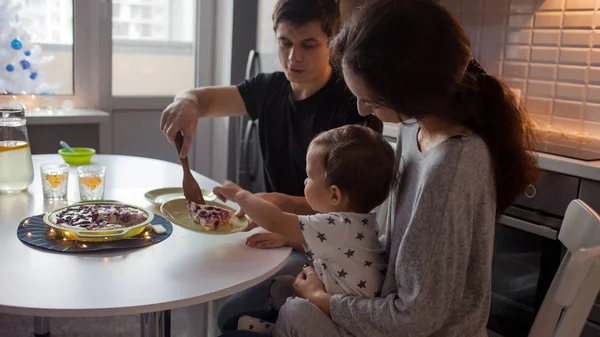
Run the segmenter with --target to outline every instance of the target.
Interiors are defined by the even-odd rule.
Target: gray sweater
[[[400,336],[473,337],[487,336],[486,325],[489,313],[491,286],[491,267],[496,207],[492,166],[488,150],[483,140],[476,136],[450,138],[424,153],[419,151],[417,142],[418,124],[400,125],[396,156],[402,155],[400,184],[390,200],[385,247],[389,260],[380,298],[367,298],[335,294],[331,301],[331,316],[345,336]]]

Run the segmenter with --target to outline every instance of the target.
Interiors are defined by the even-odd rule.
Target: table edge
[[[260,283],[276,274],[289,260],[292,252],[292,248],[288,248],[287,256],[276,266],[266,273],[256,278],[213,293],[190,298],[173,301],[145,305],[116,308],[96,308],[92,309],[88,308],[66,309],[42,308],[19,307],[5,306],[0,303],[0,313],[31,316],[56,317],[101,317],[110,316],[131,315],[169,310],[181,308],[208,302],[223,298],[247,289]]]

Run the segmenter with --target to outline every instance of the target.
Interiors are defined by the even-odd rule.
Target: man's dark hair
[[[338,5],[335,0],[279,0],[276,5],[272,17],[275,31],[280,22],[286,21],[298,26],[304,25],[314,21],[320,22],[323,30],[329,38],[338,33],[340,26],[340,15]]]

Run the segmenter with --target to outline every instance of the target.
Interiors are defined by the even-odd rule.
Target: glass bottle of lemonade
[[[17,193],[27,188],[32,182],[34,177],[32,159],[26,126],[25,109],[22,105],[11,102],[9,103],[0,103],[0,193]]]

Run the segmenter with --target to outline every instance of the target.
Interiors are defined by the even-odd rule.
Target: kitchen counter
[[[540,167],[545,170],[559,173],[583,178],[598,181],[600,181],[600,161],[585,161],[573,159],[561,156],[552,155],[547,153],[535,152]],[[397,124],[391,123],[384,123],[383,135],[388,139],[395,149],[395,140],[397,136]]]
[[[564,174],[583,178],[598,181],[600,181],[600,161],[583,161],[544,153],[536,152],[538,162],[540,167],[545,170]]]

